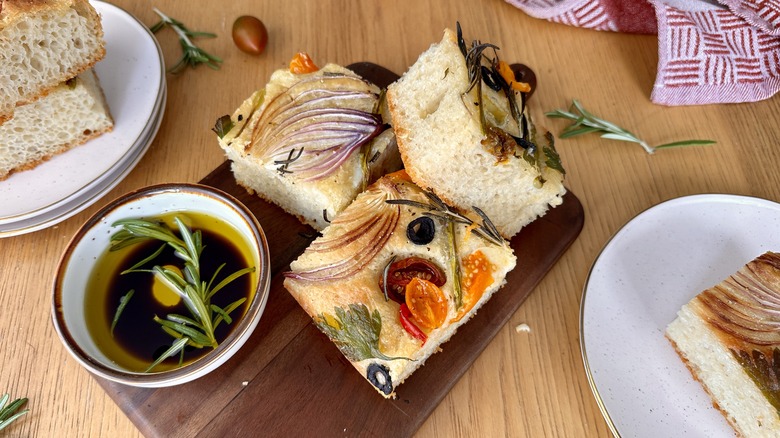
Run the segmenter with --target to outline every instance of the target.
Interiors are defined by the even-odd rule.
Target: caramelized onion
[[[309,181],[321,179],[331,174],[358,149],[386,129],[380,116],[357,108],[374,108],[378,98],[372,86],[360,78],[334,73],[322,75],[313,75],[304,78],[268,102],[255,126],[251,142],[247,145],[245,152],[257,155],[263,160],[283,164],[285,172],[294,174],[302,180]],[[289,160],[290,156],[299,156],[294,160]]]
[[[362,270],[384,247],[396,228],[400,217],[400,206],[386,203],[390,199],[397,199],[399,194],[393,183],[383,183],[381,181],[362,194],[360,200],[337,216],[331,223],[328,229],[333,230],[311,244],[307,251],[322,253],[324,258],[329,253],[338,252],[345,256],[331,263],[303,271],[292,271],[284,274],[289,278],[311,281],[334,280],[347,278]]]
[[[780,278],[780,272],[776,265],[780,258],[779,254],[767,253],[754,260],[724,281],[699,295],[695,301],[696,310],[704,319],[730,337],[731,344],[735,342],[746,347],[750,346],[765,347],[780,346],[780,295],[776,289]]]

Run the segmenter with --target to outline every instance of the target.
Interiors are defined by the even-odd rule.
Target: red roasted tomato
[[[406,287],[413,278],[417,278],[428,281],[439,287],[446,283],[446,275],[443,270],[430,261],[419,257],[409,257],[395,262],[390,265],[387,275],[387,296],[400,304],[406,303],[405,294]],[[384,284],[384,279],[380,278],[379,282],[380,290],[385,291]]]

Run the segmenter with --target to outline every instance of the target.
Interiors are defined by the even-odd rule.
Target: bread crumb
[[[248,386],[249,382],[247,381],[243,381],[242,384],[244,386]]]
[[[515,331],[518,333],[524,332],[525,333],[530,333],[531,331],[531,329],[529,325],[525,323],[521,323],[515,327]]]

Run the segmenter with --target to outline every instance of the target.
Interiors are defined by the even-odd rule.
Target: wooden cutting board
[[[273,277],[267,306],[258,327],[240,351],[217,370],[193,382],[170,388],[148,389],[130,387],[96,377],[99,383],[144,435],[152,437],[293,436],[410,436],[415,432],[579,234],[585,221],[582,205],[574,194],[567,193],[562,204],[523,229],[510,243],[518,257],[517,266],[507,277],[507,283],[451,340],[398,388],[396,400],[386,400],[354,370],[337,349],[316,327],[283,286],[281,273],[310,244],[314,231],[277,207],[249,194],[236,184],[226,161],[200,182],[231,194],[242,202],[254,213],[264,230],[268,240]],[[393,73],[375,65],[361,62],[350,67],[382,86],[393,80]]]

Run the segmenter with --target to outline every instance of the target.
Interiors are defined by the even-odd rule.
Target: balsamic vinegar
[[[164,244],[157,240],[150,240],[113,252],[106,251],[98,261],[91,275],[85,301],[85,311],[88,329],[103,354],[118,365],[133,371],[142,372],[158,357],[170,347],[175,338],[163,330],[160,324],[153,319],[155,315],[164,319],[169,313],[194,318],[178,295],[166,284],[150,272],[121,273],[155,252]],[[204,214],[178,214],[192,231],[201,230],[203,249],[200,259],[201,281],[209,282],[219,266],[225,263],[214,281],[214,285],[235,271],[248,267],[253,259],[244,238],[228,224]],[[257,280],[257,272],[238,277],[214,295],[211,302],[221,308],[243,297],[247,300],[229,315],[233,320],[230,325],[223,321],[215,331],[217,341],[221,343],[238,323],[254,297],[254,285]],[[148,270],[157,265],[177,269],[183,268],[185,262],[177,257],[167,244],[162,253],[141,267]],[[189,346],[184,349],[183,364],[189,363],[213,351],[211,347],[197,348]],[[120,301],[131,289],[135,290],[121,314],[112,333],[110,327]],[[176,354],[154,368],[154,372],[178,368],[180,355]],[[173,229],[173,214],[162,218]]]

